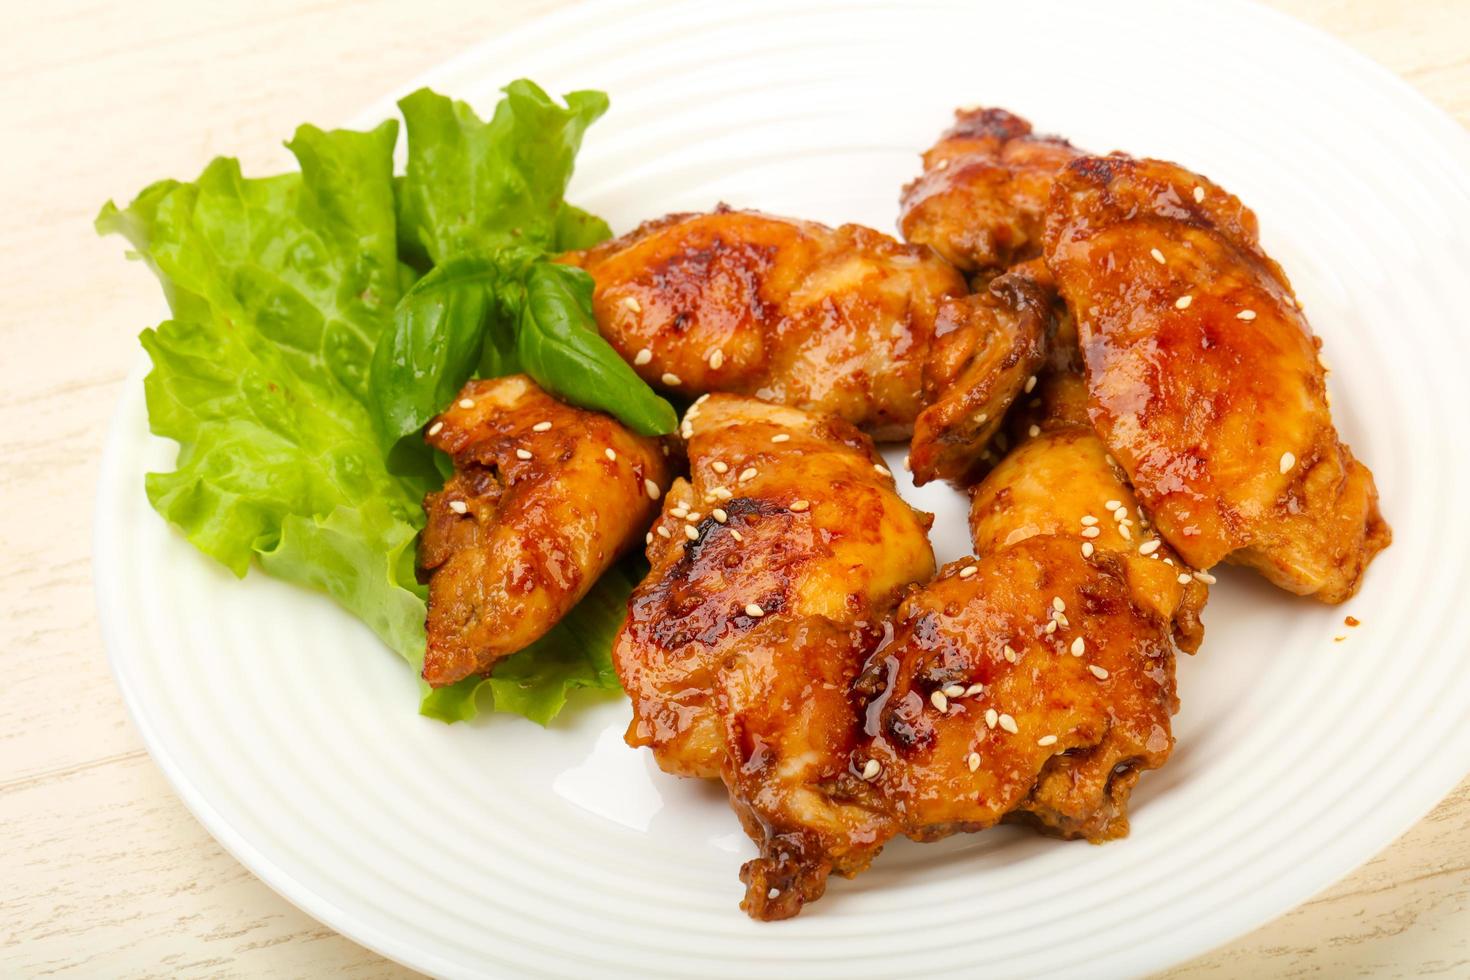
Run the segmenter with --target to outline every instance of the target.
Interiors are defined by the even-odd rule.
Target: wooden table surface
[[[239,155],[247,172],[281,169],[288,159],[279,142],[303,119],[330,125],[470,44],[562,3],[536,2],[289,0],[224,3],[164,0],[133,4],[74,2],[9,4],[0,40],[0,133],[4,133],[0,258],[7,294],[0,317],[0,441],[4,457],[0,522],[0,627],[9,639],[0,659],[0,975],[313,975],[330,971],[379,977],[407,973],[295,910],[225,853],[182,806],[139,743],[109,673],[95,618],[90,565],[91,514],[99,451],[141,328],[158,318],[161,297],[145,270],[122,261],[120,242],[95,239],[89,224],[103,199],[127,196],[157,177],[194,175],[215,154]],[[1170,972],[1170,976],[1470,974],[1470,783],[1469,779],[1405,836],[1322,895],[1246,937]],[[1330,32],[1398,73],[1462,123],[1470,123],[1470,0],[1275,0],[1278,6]]]

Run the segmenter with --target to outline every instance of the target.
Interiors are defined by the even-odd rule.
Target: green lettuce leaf
[[[266,573],[327,592],[409,661],[422,659],[424,599],[412,571],[412,545],[423,518],[420,503],[431,472],[389,473],[374,440],[366,402],[367,363],[400,295],[391,176],[397,124],[389,122],[368,133],[323,131],[303,125],[289,145],[301,165],[301,173],[247,181],[233,159],[216,159],[192,185],[165,181],[149,188],[125,211],[107,204],[96,221],[99,232],[122,232],[159,275],[175,317],[140,337],[154,364],[144,383],[151,430],[180,444],[175,471],[147,474],[145,487],[151,504],[195,545],[242,577],[256,557]]]
[[[482,121],[469,106],[422,88],[398,103],[408,129],[408,161],[400,198],[405,232],[436,264],[467,255],[489,255],[502,248],[520,245],[549,251],[558,247],[559,233],[586,240],[569,226],[578,218],[562,211],[563,197],[584,132],[608,107],[607,95],[592,90],[566,94],[566,107],[559,106],[535,83],[522,79],[511,83],[489,122]]]
[[[589,249],[611,237],[611,229],[604,220],[564,201],[557,215],[555,234],[555,250],[559,252]]]
[[[421,146],[415,177],[395,178],[391,170],[397,127],[392,121],[362,133],[301,127],[289,145],[301,172],[247,180],[234,159],[217,159],[193,182],[161,181],[145,189],[126,209],[106,204],[95,222],[100,233],[122,233],[161,281],[174,317],[141,335],[153,366],[144,383],[151,428],[180,445],[174,471],[146,475],[148,500],[196,546],[243,577],[255,561],[267,574],[329,594],[419,671],[424,649],[425,590],[414,578],[414,557],[424,492],[441,482],[444,459],[407,436],[447,402],[477,364],[515,370],[521,356],[516,334],[527,299],[526,278],[548,248],[583,246],[607,234],[605,223],[559,200],[582,131],[606,103],[586,93],[559,110],[531,83],[517,83],[487,128],[526,145],[494,146],[459,105],[425,92],[412,98],[420,131],[455,122],[457,137],[439,148]],[[474,716],[480,690],[490,690],[496,708],[547,722],[577,687],[617,690],[609,653],[635,579],[618,571],[604,576],[580,605],[540,643],[500,664],[493,677],[425,693],[421,712],[448,721]],[[379,391],[375,356],[405,371],[403,388]],[[535,172],[513,180],[485,177],[509,158]],[[498,242],[494,256],[451,257],[461,243],[479,249]],[[459,191],[424,184],[457,174]],[[445,212],[459,192],[468,193],[464,209]],[[383,429],[377,409],[386,404],[393,436]],[[410,235],[400,225],[404,214],[416,222]],[[416,451],[388,456],[393,443]]]

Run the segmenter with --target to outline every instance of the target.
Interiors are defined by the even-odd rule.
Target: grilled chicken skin
[[[1088,381],[1090,418],[1112,455],[1121,464],[1164,538],[1194,567],[1208,568],[1222,559],[1253,567],[1282,589],[1335,604],[1354,594],[1372,557],[1390,542],[1390,531],[1380,514],[1372,475],[1339,440],[1329,410],[1319,346],[1282,270],[1259,246],[1256,216],[1236,198],[1203,177],[1169,162],[1114,156],[1077,158],[1056,177],[1047,214],[1044,258],[1075,320]]]
[[[960,273],[925,248],[907,245],[856,224],[833,229],[816,223],[721,207],[712,213],[671,215],[645,224],[626,236],[562,258],[587,270],[595,279],[594,311],[601,333],[650,385],[685,395],[727,391],[841,417],[881,440],[909,437],[925,408],[936,407],[917,429],[922,468],[915,471],[920,480],[958,477],[995,430],[970,422],[980,412],[997,421],[1016,393],[1014,365],[1024,357],[1036,325],[1024,297],[1014,291],[971,295]]]
[[[941,477],[961,486],[973,485],[994,453],[988,448],[1000,431],[1012,401],[1035,384],[1035,377],[1045,364],[1055,323],[1055,294],[1047,277],[1023,266],[995,278],[964,304],[967,314],[982,321],[981,329],[946,330],[947,320],[942,312],[928,372],[937,398],[917,416],[908,462],[917,486]]]
[[[549,396],[524,374],[468,383],[451,406],[428,426],[428,443],[452,456],[455,471],[441,491],[426,495],[427,520],[419,550],[420,577],[429,587],[424,679],[436,687],[489,671],[496,661],[538,640],[585,595],[601,574],[637,541],[657,511],[657,499],[670,481],[669,467],[658,441],[638,436],[605,414],[571,407]]]
[[[1000,108],[956,109],[955,122],[923,156],[924,173],[902,190],[899,227],[907,242],[928,245],[956,267],[970,273],[997,271],[1040,255],[1043,220],[1053,177],[1065,164],[1082,153],[1061,137],[1035,135],[1029,122]]]
[[[757,919],[786,918],[823,893],[829,872],[850,876],[865,868],[891,833],[888,818],[851,762],[859,728],[850,686],[881,630],[881,621],[906,587],[931,577],[935,563],[926,535],[929,519],[902,502],[870,441],[845,421],[733,395],[714,395],[698,401],[686,415],[691,478],[674,482],[647,546],[651,572],[630,599],[630,616],[614,646],[614,664],[635,708],[628,744],[649,747],[665,772],[723,779],[741,822],[762,853],[741,870],[748,889],[742,907]]]
[[[1162,766],[1173,746],[1169,719],[1177,707],[1174,683],[1175,649],[1197,649],[1202,633],[1198,617],[1207,589],[1143,524],[1136,503],[1087,423],[1065,409],[1077,399],[1042,392],[1041,404],[1058,407],[975,488],[970,521],[977,557],[948,564],[934,581],[905,599],[893,619],[891,638],[875,651],[856,688],[867,701],[865,765],[901,832],[920,841],[984,829],[1005,819],[1029,822],[1054,835],[1100,841],[1126,835],[1128,795],[1141,772]]]

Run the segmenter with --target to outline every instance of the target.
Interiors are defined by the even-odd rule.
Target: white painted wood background
[[[89,225],[102,200],[131,194],[156,177],[193,174],[218,153],[238,155],[248,172],[281,169],[288,159],[279,142],[303,119],[330,125],[469,44],[562,3],[552,0],[513,2],[346,0],[28,2],[0,2],[0,449],[0,898],[0,975],[154,976],[354,974],[377,977],[407,973],[296,911],[224,853],[183,808],[139,744],[109,674],[95,621],[89,562],[92,499],[104,429],[136,351],[134,334],[157,318],[161,302],[150,276],[120,260],[120,242],[96,240]],[[1468,780],[1398,842],[1327,892],[1256,932],[1172,972],[1171,977],[1470,974],[1470,785]],[[1470,0],[1274,0],[1275,4],[1327,30],[1398,73],[1463,123],[1470,122]]]

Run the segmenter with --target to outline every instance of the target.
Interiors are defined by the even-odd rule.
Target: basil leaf
[[[573,404],[610,413],[641,435],[659,435],[674,432],[678,422],[673,406],[656,394],[597,332],[592,313],[593,280],[583,269],[551,262],[538,262],[530,269],[525,282],[526,297],[519,316],[516,347],[522,369],[547,390]]]
[[[373,353],[368,383],[375,430],[382,450],[388,454],[403,437],[416,433],[425,422],[448,404],[472,374],[479,359],[485,327],[494,307],[493,287],[500,274],[498,268],[480,260],[458,259],[432,269],[409,289],[395,309],[393,325],[383,333]]]

